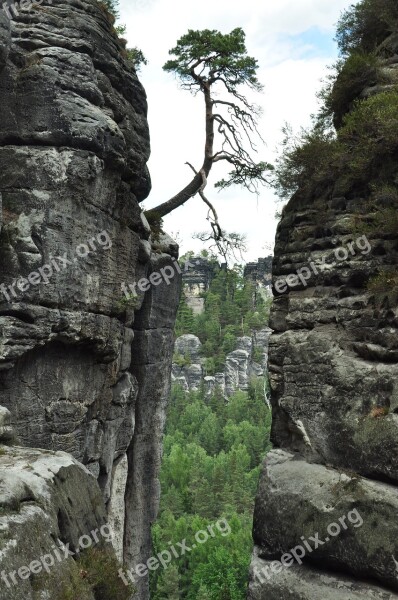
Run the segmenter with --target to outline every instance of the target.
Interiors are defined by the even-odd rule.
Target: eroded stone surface
[[[150,441],[136,455],[154,452],[153,468],[146,471],[146,479],[156,488],[165,406],[164,396],[145,396],[152,393],[146,377],[156,389],[166,390],[170,377],[173,327],[177,302],[173,289],[180,284],[178,271],[171,287],[162,286],[162,295],[140,292],[134,305],[127,302],[121,284],[133,284],[178,256],[178,247],[166,234],[157,241],[155,254],[150,228],[139,204],[150,192],[150,178],[146,164],[150,153],[146,97],[132,64],[127,61],[124,43],[116,37],[112,16],[95,0],[46,0],[38,6],[18,9],[20,14],[11,21],[0,10],[0,191],[2,200],[0,246],[0,360],[0,404],[11,412],[11,424],[21,445],[66,451],[81,461],[98,480],[105,505],[119,524],[115,544],[120,556],[124,538],[124,500],[127,477],[120,470],[132,445],[136,422],[142,431],[142,406],[147,405],[147,417],[159,431],[144,432]],[[150,545],[150,523],[145,506],[136,514],[145,548]],[[156,514],[157,491],[153,500],[148,499],[152,514]],[[151,315],[147,321],[134,322],[137,313]],[[137,469],[132,458],[128,475]],[[136,374],[137,355],[141,371]],[[162,354],[158,360],[154,348]]]
[[[314,564],[321,563],[341,571],[345,569],[363,579],[369,577],[398,591],[398,573],[395,559],[398,555],[398,526],[396,518],[398,510],[398,490],[393,486],[363,478],[354,473],[341,471],[300,460],[292,454],[277,450],[270,452],[265,463],[257,496],[253,534],[255,542],[261,549],[261,557],[269,559],[281,556],[302,542],[302,537],[309,541],[311,551],[305,549],[305,561]],[[284,526],[288,521],[289,527]]]
[[[100,534],[101,527],[106,525],[107,515],[96,479],[80,464],[67,453],[36,450],[16,447],[8,448],[3,447],[0,457],[0,503],[1,509],[0,528],[1,538],[0,569],[5,575],[0,584],[0,600],[32,600],[36,598],[38,588],[44,597],[60,600],[71,590],[71,582],[79,577],[79,569],[71,555],[62,551],[63,545],[67,545],[74,554],[80,547],[81,536],[89,536],[94,547],[98,538],[106,552],[113,552],[111,544],[107,544]],[[35,577],[21,579],[15,572],[50,553],[53,559],[44,559],[48,566],[48,573],[42,567]],[[93,600],[93,596],[89,594],[81,600]],[[13,571],[16,578],[16,585],[10,575]],[[62,560],[58,560],[56,551]]]
[[[359,581],[344,575],[337,575],[331,572],[327,573],[317,569],[306,566],[293,565],[282,570],[271,561],[259,559],[259,549],[255,548],[251,563],[249,588],[247,600],[360,600],[398,600],[398,595],[384,588],[372,585],[365,581]],[[277,571],[272,573],[271,568],[272,564]]]
[[[398,262],[397,232],[392,222],[357,229],[356,223],[370,223],[386,209],[396,211],[396,199],[383,192],[375,197],[371,180],[358,182],[343,172],[332,181],[310,185],[297,191],[285,208],[278,228],[273,265],[274,302],[270,322],[272,330],[269,365],[273,412],[272,441],[278,452],[272,454],[262,474],[256,503],[254,537],[266,559],[278,559],[293,546],[302,543],[301,536],[312,535],[340,517],[352,507],[361,512],[364,522],[362,528],[346,531],[305,558],[304,564],[284,574],[279,582],[251,583],[250,598],[328,598],[328,570],[333,569],[337,587],[341,577],[348,576],[353,581],[352,595],[342,583],[342,597],[374,597],[373,583],[383,585],[387,590],[375,597],[395,597],[397,589],[397,554],[395,525],[398,511],[398,311],[395,291],[388,286],[377,295],[369,284],[378,274],[395,273]],[[380,56],[396,67],[396,31],[379,48]],[[383,172],[384,179],[374,185],[396,184],[395,156]],[[364,89],[362,97],[384,91],[386,86]],[[316,564],[319,573],[312,578],[307,566]]]

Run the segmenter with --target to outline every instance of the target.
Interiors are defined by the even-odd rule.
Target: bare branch
[[[199,190],[199,194],[205,204],[209,207],[209,211],[207,219],[210,221],[213,232],[213,237],[218,241],[222,239],[222,232],[221,228],[219,224],[218,215],[214,207],[204,194],[204,190],[207,185],[207,178],[205,173],[203,169],[200,172],[203,181],[202,185]],[[191,164],[189,162],[185,163],[192,169],[195,174],[197,174],[197,172]],[[211,211],[213,218],[212,220],[210,216]]]

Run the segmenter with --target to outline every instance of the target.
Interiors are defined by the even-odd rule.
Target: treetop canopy
[[[176,58],[167,61],[163,68],[166,72],[173,72],[178,75],[186,86],[193,89],[206,83],[213,83],[220,81],[233,89],[240,85],[247,85],[256,90],[260,91],[262,87],[256,76],[256,72],[258,68],[258,63],[256,59],[247,55],[247,50],[245,42],[245,33],[241,28],[237,28],[227,35],[215,30],[191,30],[179,39],[176,46],[168,52]]]

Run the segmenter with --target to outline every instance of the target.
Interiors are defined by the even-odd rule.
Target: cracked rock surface
[[[117,530],[115,545],[119,558],[145,563],[150,546],[150,526],[157,513],[159,494],[158,475],[171,365],[173,329],[180,283],[178,274],[169,284],[139,294],[134,306],[125,298],[121,284],[132,284],[172,262],[178,251],[176,244],[159,242],[154,249],[150,229],[139,204],[150,192],[150,178],[146,164],[150,153],[146,97],[133,66],[127,61],[124,45],[116,36],[111,15],[95,0],[47,0],[31,9],[19,9],[20,15],[11,21],[0,10],[0,167],[1,219],[0,250],[0,390],[0,405],[11,412],[10,422],[20,445],[67,452],[85,465],[98,481],[107,515]],[[126,493],[134,502],[134,526],[140,534],[126,536]],[[144,577],[136,598],[148,598],[148,585]],[[163,351],[154,356],[152,352],[161,340]]]
[[[379,298],[368,284],[380,273],[395,271],[398,261],[397,232],[390,223],[368,228],[366,234],[355,229],[355,219],[366,222],[385,207],[397,208],[381,195],[377,202],[372,195],[372,185],[347,178],[344,172],[333,181],[299,189],[286,206],[277,232],[273,270],[275,296],[270,323],[273,333],[270,338],[269,367],[273,414],[272,437],[274,449],[265,460],[256,501],[253,532],[255,544],[248,595],[249,600],[317,600],[321,598],[396,598],[398,593],[398,552],[396,527],[398,510],[398,308],[389,288]],[[292,549],[318,533],[324,543],[314,550],[306,549],[300,565],[297,561],[268,578],[261,572]],[[343,527],[339,520],[357,510],[363,522],[360,526]],[[381,57],[386,48],[397,58],[397,35],[391,35],[381,46]],[[383,176],[396,184],[395,156],[391,156],[391,166],[387,166]],[[340,532],[325,542],[329,524],[340,523]],[[299,272],[306,274],[305,284],[296,277]]]
[[[1,508],[0,531],[1,546],[0,568],[5,577],[0,584],[0,600],[24,600],[37,598],[37,592],[40,588],[41,598],[60,598],[69,591],[70,581],[79,577],[79,569],[71,555],[62,549],[66,544],[73,554],[78,549],[81,536],[90,536],[92,531],[98,532],[107,520],[106,512],[96,480],[82,465],[66,453],[15,447],[4,449],[0,457],[0,504]],[[36,574],[21,578],[16,572],[28,566],[51,553],[53,561],[48,557],[43,561],[48,564],[48,572],[42,567]],[[88,595],[84,600],[93,600],[94,596]],[[57,551],[62,560],[57,559]]]

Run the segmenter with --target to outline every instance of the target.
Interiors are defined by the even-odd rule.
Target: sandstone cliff
[[[398,261],[397,229],[392,222],[398,196],[391,191],[397,186],[396,161],[398,149],[381,137],[373,142],[379,145],[363,158],[369,161],[369,168],[358,178],[358,163],[350,172],[341,163],[336,173],[331,165],[326,177],[310,182],[293,197],[285,209],[278,229],[273,270],[275,296],[270,325],[274,331],[271,337],[269,367],[272,392],[274,450],[269,454],[263,469],[255,508],[254,531],[255,550],[252,563],[248,596],[252,600],[302,600],[371,598],[387,600],[398,597],[398,539],[397,522],[398,500],[398,318],[394,279]],[[392,79],[383,85],[363,85],[361,98],[374,97],[392,87],[397,67],[397,37],[393,33],[378,51]],[[353,137],[350,156],[355,156],[361,139]],[[397,106],[395,97],[383,96],[382,100],[393,105],[396,119]],[[305,274],[305,282],[297,280],[297,272]]]
[[[0,190],[2,197],[0,249],[0,331],[0,404],[11,412],[11,423],[21,446],[67,452],[85,465],[74,484],[83,497],[93,487],[89,471],[99,483],[104,508],[97,519],[108,519],[115,532],[114,544],[119,558],[129,566],[146,560],[150,553],[150,527],[156,516],[159,497],[158,471],[160,466],[162,432],[170,378],[174,320],[179,296],[179,276],[139,294],[133,301],[125,299],[121,287],[171,264],[177,248],[157,241],[156,252],[151,249],[151,232],[139,204],[150,192],[150,180],[146,164],[150,152],[145,93],[113,28],[113,19],[101,4],[91,0],[55,0],[19,10],[19,16],[11,20],[0,10]],[[87,502],[81,531],[96,520]],[[18,542],[18,534],[11,541],[24,565],[24,549]],[[138,584],[138,598],[148,597],[146,578]],[[35,598],[30,579],[24,587],[24,598]],[[53,536],[60,538],[62,534],[54,521]],[[7,590],[6,599],[15,597]],[[21,519],[21,527],[30,526]]]

